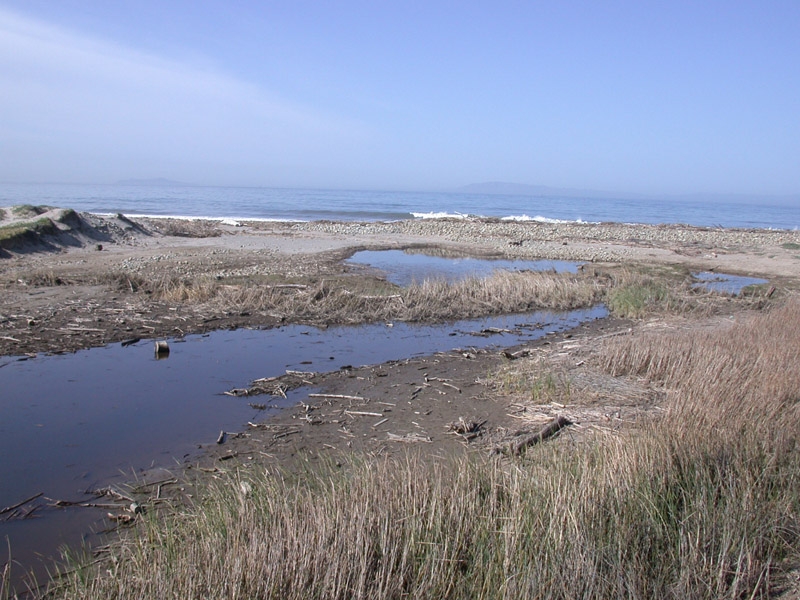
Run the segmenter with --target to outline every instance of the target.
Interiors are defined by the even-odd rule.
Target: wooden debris
[[[479,436],[483,427],[486,423],[486,420],[480,422],[475,420],[467,420],[462,417],[459,417],[458,421],[453,422],[448,425],[448,431],[455,433],[469,440]]]
[[[308,394],[309,398],[317,398],[336,399],[356,401],[360,402],[364,402],[367,400],[365,398],[358,396],[343,395],[339,394],[334,394],[312,393],[313,394]]]
[[[368,412],[360,411],[356,411],[344,410],[345,414],[353,416],[363,416],[382,417],[383,415],[382,413]]]
[[[118,500],[122,500],[130,502],[133,502],[133,498],[109,486],[109,487],[98,489],[92,493],[98,497],[110,496]]]
[[[170,352],[169,346],[167,341],[155,341],[155,353],[156,357],[166,357]]]
[[[506,350],[502,351],[502,355],[506,358],[510,360],[515,360],[519,358],[526,357],[530,356],[532,352],[530,349],[524,349],[519,351],[512,353]]]
[[[245,388],[235,388],[228,391],[224,391],[223,394],[225,395],[237,397],[246,396],[250,395],[250,390]]]
[[[297,429],[293,430],[287,431],[273,435],[273,439],[275,439],[275,440],[295,434],[300,433],[300,429]]]
[[[391,433],[387,433],[388,442],[389,441],[408,443],[415,443],[419,442],[424,443],[432,443],[431,438],[420,434],[414,433],[410,433],[403,435],[399,435]]]
[[[552,437],[565,427],[574,424],[570,420],[563,416],[558,416],[537,432],[521,436],[507,444],[493,448],[491,454],[508,454],[518,456],[529,447]]]
[[[15,504],[4,508],[0,510],[0,515],[5,514],[23,506],[24,505],[38,498],[43,495],[43,491],[38,493]]]

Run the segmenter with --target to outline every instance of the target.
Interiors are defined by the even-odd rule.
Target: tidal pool
[[[32,359],[0,356],[0,509],[42,492],[34,519],[0,521],[0,565],[8,561],[8,538],[13,559],[28,567],[55,552],[61,544],[75,545],[99,519],[94,510],[50,508],[44,498],[87,501],[86,491],[107,485],[109,481],[131,480],[138,471],[157,466],[173,466],[197,452],[198,444],[213,443],[220,430],[242,431],[248,421],[268,419],[270,412],[250,408],[251,399],[226,396],[222,392],[247,385],[256,378],[281,375],[287,370],[327,372],[348,365],[375,364],[459,348],[510,347],[608,315],[604,306],[564,313],[546,311],[425,326],[400,323],[319,329],[298,325],[278,329],[222,331],[170,340],[171,351],[167,360],[156,360],[152,340],[124,347],[119,344],[62,355],[40,355]],[[488,328],[514,331],[486,338],[472,334]],[[300,389],[289,394],[283,405],[291,405],[309,391]]]
[[[403,287],[415,282],[420,283],[427,279],[443,279],[449,281],[456,281],[471,277],[485,277],[497,270],[503,269],[513,271],[550,271],[576,273],[581,263],[568,261],[552,260],[516,260],[485,258],[478,258],[471,256],[461,256],[448,253],[438,256],[431,254],[432,248],[416,251],[387,250],[358,252],[345,262],[349,264],[367,266],[381,271],[386,274],[387,281]]]
[[[699,281],[692,286],[695,288],[702,288],[713,292],[737,295],[746,287],[750,285],[756,285],[768,283],[768,280],[750,277],[740,276],[721,273],[707,272],[693,273],[693,277]]]

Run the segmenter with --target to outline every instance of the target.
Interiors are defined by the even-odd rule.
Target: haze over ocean
[[[709,227],[764,228],[793,230],[800,228],[800,202],[794,199],[755,202],[735,199],[679,198],[627,198],[452,192],[371,191],[245,187],[211,187],[176,185],[0,184],[0,205],[28,204],[60,206],[88,212],[138,215],[303,221],[320,220],[351,221],[381,221],[449,216],[469,216],[549,221],[615,222],[649,224],[685,224]]]
[[[800,185],[800,4],[797,0],[688,2],[564,0],[560,2],[360,2],[355,0],[227,3],[219,1],[0,0],[0,183],[111,183],[129,179],[163,178],[205,186],[342,190],[446,190],[473,182],[498,181],[620,193],[623,198],[741,194],[754,198],[798,196]],[[625,204],[565,202],[508,204],[507,200],[400,195],[382,196],[387,214],[412,210],[539,214],[560,218],[751,223],[736,207],[675,209],[652,202],[647,212]],[[345,194],[334,196],[333,213],[375,212],[377,204]],[[236,212],[252,193],[227,194],[226,211]],[[317,194],[305,195],[305,211],[328,208]],[[191,205],[206,211],[214,193],[205,189]],[[755,221],[794,228],[777,217]]]

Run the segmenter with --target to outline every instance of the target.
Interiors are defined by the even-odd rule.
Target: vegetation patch
[[[789,242],[781,244],[781,247],[788,250],[800,250],[800,244],[792,242]]]
[[[17,205],[12,207],[11,211],[14,216],[18,218],[34,218],[52,209],[51,207],[45,206],[37,206],[26,204],[24,205]]]
[[[16,223],[0,226],[0,248],[13,249],[27,243],[36,242],[41,235],[55,233],[58,229],[49,218],[43,217],[32,221],[28,221],[21,223]]]

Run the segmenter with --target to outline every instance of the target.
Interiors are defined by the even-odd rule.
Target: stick
[[[313,393],[307,395],[311,398],[324,398],[337,399],[359,401],[365,401],[366,399],[362,397],[358,396],[352,396],[336,394],[329,394]]]
[[[368,412],[360,411],[353,411],[345,410],[344,413],[353,416],[364,416],[381,417],[384,415],[381,413]]]
[[[277,440],[278,439],[291,435],[295,434],[300,433],[300,430],[293,430],[289,431],[285,431],[287,432],[280,433],[273,435],[273,439]]]
[[[10,512],[34,500],[43,495],[43,492],[40,492],[16,504],[7,507],[0,510],[0,515],[5,513]]]

